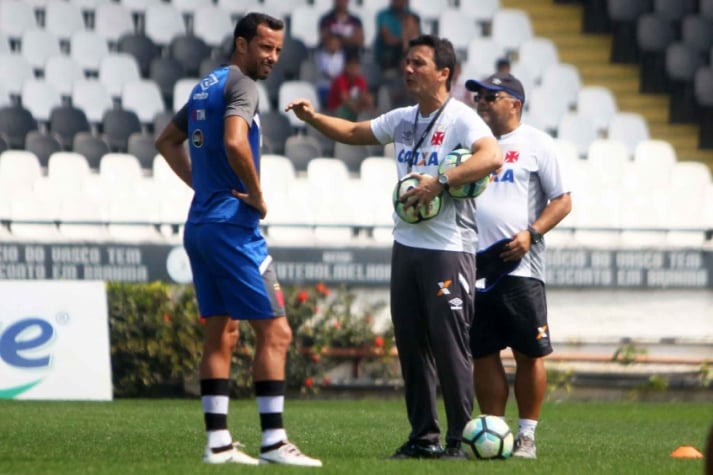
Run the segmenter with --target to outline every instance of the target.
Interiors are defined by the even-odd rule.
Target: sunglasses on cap
[[[497,92],[488,92],[484,93],[474,93],[473,100],[478,103],[480,100],[484,100],[489,103],[495,102],[501,98],[511,98],[510,96],[506,96],[501,94]],[[517,98],[512,97],[513,99]]]

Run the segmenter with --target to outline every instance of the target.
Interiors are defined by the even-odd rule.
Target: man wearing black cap
[[[500,257],[506,270],[508,263],[520,263],[503,275],[476,292],[476,311],[470,334],[471,350],[474,358],[473,375],[476,394],[481,413],[504,416],[509,389],[499,352],[509,345],[516,360],[515,391],[519,414],[519,428],[513,456],[536,459],[535,432],[546,390],[546,376],[543,357],[552,352],[549,334],[545,293],[545,245],[543,235],[563,219],[571,210],[570,190],[563,179],[554,143],[549,135],[521,122],[525,93],[521,82],[509,73],[497,73],[482,81],[468,80],[465,87],[474,93],[478,112],[497,138],[504,155],[504,165],[497,172],[485,192],[477,198],[477,220],[480,249],[495,248],[502,239]]]

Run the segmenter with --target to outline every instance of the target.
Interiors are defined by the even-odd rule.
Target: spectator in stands
[[[507,74],[511,73],[511,65],[510,61],[506,58],[501,58],[496,61],[495,69],[496,67],[496,73]]]
[[[156,147],[177,175],[195,191],[185,229],[184,244],[190,260],[200,313],[205,317],[205,340],[199,369],[202,405],[208,441],[203,460],[211,464],[233,463],[254,465],[268,463],[321,467],[321,461],[303,455],[288,439],[283,424],[286,354],[291,338],[291,331],[285,313],[283,300],[264,238],[260,233],[259,222],[267,213],[258,175],[260,134],[258,123],[258,79],[266,79],[277,60],[284,41],[283,22],[264,14],[250,13],[239,21],[234,31],[230,66],[214,70],[210,80],[204,79],[193,90],[186,104],[176,114],[157,139]],[[248,321],[255,333],[256,343],[252,374],[260,419],[262,438],[259,460],[241,451],[233,440],[227,425],[230,388],[230,368],[233,351],[237,341],[239,320]],[[190,136],[190,158],[183,144]]]
[[[391,0],[389,7],[379,12],[376,21],[377,36],[375,41],[374,50],[377,63],[381,66],[385,73],[392,71],[397,71],[399,67],[410,40],[420,35],[420,17],[408,8],[408,0]]]
[[[297,99],[286,106],[302,120],[333,140],[354,145],[395,144],[397,172],[400,178],[412,173],[418,173],[420,184],[403,195],[402,202],[419,210],[440,195],[443,203],[440,213],[431,219],[413,225],[395,217],[390,289],[391,313],[404,383],[407,412],[411,428],[408,441],[396,451],[392,458],[439,458],[464,459],[467,455],[461,447],[462,430],[472,415],[473,391],[468,335],[474,301],[472,295],[475,282],[475,247],[476,237],[474,200],[460,200],[457,204],[444,192],[449,186],[472,182],[489,174],[502,165],[502,155],[490,130],[476,112],[458,101],[450,100],[449,93],[455,61],[455,51],[450,41],[425,34],[411,41],[405,58],[404,73],[405,87],[417,101],[417,105],[395,109],[372,120],[352,122],[318,113],[307,99]],[[472,149],[472,158],[438,176],[438,164],[445,155],[458,146]],[[441,432],[437,412],[436,388],[440,382],[448,422],[445,451],[441,445]]]
[[[343,73],[338,76],[332,83],[327,104],[327,109],[338,117],[353,121],[362,113],[369,113],[375,111],[374,100],[372,94],[368,91],[366,79],[361,73],[361,62],[359,52],[355,50],[351,50],[347,52],[346,64]]]
[[[345,64],[345,53],[339,36],[329,33],[325,37],[322,43],[315,53],[315,60],[317,68],[318,76],[316,87],[321,106],[325,106],[332,82],[343,72]]]
[[[525,98],[522,83],[510,74],[497,73],[482,81],[468,80],[465,87],[476,93],[478,112],[497,138],[504,155],[504,164],[483,194],[478,197],[476,218],[480,250],[495,250],[504,267],[512,264],[506,275],[487,277],[476,293],[474,319],[470,331],[474,384],[480,413],[504,416],[509,388],[499,351],[509,345],[516,361],[515,393],[519,414],[519,426],[513,456],[536,459],[535,432],[546,390],[546,376],[543,357],[551,352],[545,293],[545,245],[543,235],[560,222],[571,210],[570,190],[563,177],[553,139],[548,134],[520,122]]]
[[[334,5],[332,9],[320,18],[319,24],[321,44],[323,44],[329,35],[335,35],[340,38],[343,47],[348,48],[354,48],[360,50],[364,47],[364,32],[362,23],[359,17],[349,12],[348,8],[349,4],[349,0],[334,0]]]

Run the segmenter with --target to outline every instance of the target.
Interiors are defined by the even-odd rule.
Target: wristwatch
[[[438,178],[438,183],[442,185],[444,189],[444,190],[448,191],[449,187],[449,181],[448,177],[444,174],[439,174],[437,180]]]
[[[542,242],[543,240],[543,236],[541,233],[531,226],[527,226],[529,227],[527,229],[530,234],[532,244],[538,244]]]

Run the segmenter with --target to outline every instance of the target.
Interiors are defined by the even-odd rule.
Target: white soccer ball
[[[404,204],[400,200],[401,196],[411,189],[418,185],[419,180],[416,176],[408,175],[398,181],[393,192],[393,204],[397,215],[403,220],[412,224],[433,218],[441,211],[441,199],[437,195],[430,203],[421,206],[417,209],[413,206],[406,208]]]
[[[508,425],[502,418],[491,415],[480,415],[467,423],[463,431],[463,442],[471,448],[475,456],[480,459],[502,459],[509,458],[512,454],[514,441],[514,437]]]
[[[454,198],[473,198],[479,196],[486,188],[490,181],[490,175],[488,175],[473,183],[469,183],[457,186],[450,186],[448,190],[449,195]],[[439,175],[444,173],[450,169],[458,166],[472,156],[470,149],[460,148],[450,152],[440,163],[438,171]]]

